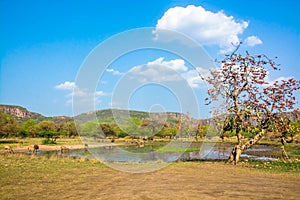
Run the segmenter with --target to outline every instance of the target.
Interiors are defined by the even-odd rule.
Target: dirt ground
[[[232,172],[233,167],[220,164],[209,163],[201,164],[194,164],[190,163],[185,166],[178,166],[174,165],[157,172],[145,174],[127,174],[113,171],[109,169],[102,170],[94,173],[85,179],[89,184],[80,183],[78,188],[84,189],[87,193],[88,197],[94,198],[115,199],[231,199],[274,199],[278,198],[285,199],[296,199],[300,197],[299,185],[300,181],[300,176],[295,177],[278,175],[264,174],[244,169],[239,169]],[[90,190],[90,184],[95,186]]]
[[[174,163],[160,170],[148,173],[136,174],[117,171],[108,167],[100,163],[88,164],[67,159],[56,160],[37,158],[20,157],[22,158],[1,158],[0,167],[1,171],[0,178],[0,199],[100,199],[211,199],[299,199],[300,195],[299,185],[300,181],[300,175],[296,173],[288,173],[268,172],[247,168],[240,166],[234,166],[220,162],[184,162]]]

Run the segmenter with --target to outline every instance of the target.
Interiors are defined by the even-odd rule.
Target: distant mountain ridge
[[[23,122],[27,120],[32,119],[37,121],[48,120],[52,120],[55,122],[64,122],[73,120],[73,118],[72,117],[64,116],[59,116],[47,117],[35,112],[28,111],[26,108],[20,106],[12,105],[0,105],[0,111],[1,111],[12,116],[19,122]]]
[[[35,112],[28,111],[26,108],[20,106],[12,105],[0,105],[0,111],[4,111],[3,112],[12,116],[19,122],[23,122],[30,119],[33,119],[37,121],[48,120],[52,120],[57,123],[62,123],[73,120],[73,117],[65,116],[57,116],[47,117]],[[105,109],[103,110],[99,110],[87,112],[76,116],[75,117],[76,120],[83,122],[95,120],[95,114],[98,119],[102,119],[109,120],[113,121],[114,115],[114,111],[120,115],[122,115],[129,112],[130,117],[140,118],[149,118],[150,116],[149,112],[141,111],[129,110],[109,109]],[[176,119],[183,116],[186,117],[189,115],[175,112],[166,112],[165,114],[169,117]],[[159,113],[153,113],[151,114],[159,115]]]
[[[116,118],[121,115],[122,116],[127,116],[124,114],[129,113],[130,117],[142,119],[149,118],[151,114],[158,115],[161,113],[151,113],[143,111],[130,110],[110,109],[97,110],[84,113],[78,115],[74,117],[64,116],[55,116],[47,117],[35,112],[28,111],[26,108],[20,106],[12,105],[0,105],[0,111],[1,111],[14,117],[17,121],[21,123],[30,119],[35,120],[39,122],[45,120],[51,120],[58,124],[67,122],[71,121],[75,118],[77,122],[81,122],[81,123],[89,121],[94,121],[96,116],[99,122],[112,122]],[[190,117],[186,114],[175,112],[166,112],[167,117],[171,118],[175,120],[182,117],[186,119]],[[214,122],[212,118],[208,119],[204,119],[196,120],[198,119],[189,118],[193,121],[199,121],[202,125],[206,125]],[[291,117],[295,116],[291,113],[288,112],[284,114]],[[293,120],[295,121],[300,120],[300,115]]]
[[[25,108],[20,106],[10,105],[0,105],[0,110],[7,114],[8,114],[16,118],[17,121],[25,121],[29,119],[34,119],[38,121],[45,119],[46,117],[38,113],[33,112],[29,111]]]
[[[120,116],[124,116],[129,114],[130,117],[137,118],[149,118],[150,116],[149,112],[132,110],[111,109],[102,109],[104,110],[99,110],[83,113],[79,115],[75,116],[75,119],[81,121],[90,121],[94,119],[95,115],[96,115],[97,118],[112,118]],[[177,118],[181,116],[188,116],[185,114],[183,114],[175,112],[166,112],[165,114],[174,118]],[[153,113],[151,114],[156,114],[158,115],[160,113]]]

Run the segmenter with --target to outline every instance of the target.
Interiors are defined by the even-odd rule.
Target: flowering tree
[[[296,90],[300,89],[300,82],[292,78],[273,82],[266,82],[267,76],[269,70],[278,70],[278,65],[275,64],[273,60],[263,54],[259,55],[250,55],[247,51],[245,56],[238,54],[236,49],[231,55],[226,55],[224,59],[220,62],[220,68],[213,70],[207,80],[211,87],[208,91],[210,102],[216,101],[220,96],[225,99],[224,108],[227,112],[223,126],[224,130],[233,132],[236,135],[238,143],[233,149],[230,155],[229,162],[238,163],[240,158],[241,153],[255,144],[263,137],[265,133],[276,127],[281,133],[282,140],[286,141],[285,138],[289,132],[289,124],[292,120],[291,117],[295,116],[299,110],[294,108],[296,101],[294,94]],[[251,135],[243,135],[244,132],[251,132]]]

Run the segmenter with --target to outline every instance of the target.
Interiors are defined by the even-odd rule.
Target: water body
[[[158,161],[169,162],[183,161],[216,160],[227,160],[233,147],[232,145],[226,144],[217,144],[213,146],[208,148],[200,145],[201,144],[192,144],[191,147],[199,147],[200,150],[196,151],[188,152],[163,152],[157,151],[158,147],[156,143],[155,145],[146,145],[145,147],[141,148],[134,146],[127,147],[123,146],[108,146],[104,147],[90,148],[88,151],[83,149],[74,150],[70,150],[62,153],[59,151],[44,151],[38,152],[38,155],[43,156],[51,156],[55,155],[59,156],[79,158],[96,158],[102,161],[109,162],[154,162]],[[241,155],[241,159],[253,159],[267,161],[276,160],[279,158],[268,156],[264,156],[264,154],[269,155],[271,154],[267,152],[273,152],[279,150],[275,147],[263,145],[256,145],[247,150]]]

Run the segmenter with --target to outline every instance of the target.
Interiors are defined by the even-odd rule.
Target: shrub
[[[46,145],[47,144],[57,144],[56,141],[52,140],[47,138],[47,139],[42,140],[42,144]]]

